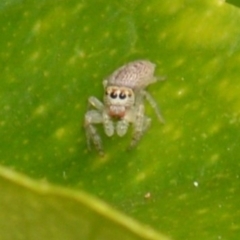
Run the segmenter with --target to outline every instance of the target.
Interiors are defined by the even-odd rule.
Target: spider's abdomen
[[[155,64],[154,64],[149,61],[145,60],[136,60],[138,61],[131,62],[121,67],[115,71],[107,78],[107,82],[108,86],[115,85],[113,86],[125,87],[133,89],[133,90],[138,89],[142,89],[149,85],[150,84],[156,81],[156,79],[154,76]]]

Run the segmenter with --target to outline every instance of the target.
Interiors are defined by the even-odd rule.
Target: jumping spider
[[[107,79],[103,81],[103,85],[105,93],[103,102],[92,96],[87,99],[90,105],[95,108],[86,112],[84,126],[86,131],[87,143],[90,149],[91,142],[102,156],[103,152],[102,141],[94,125],[97,124],[103,124],[104,130],[107,136],[112,136],[116,130],[117,136],[124,136],[128,129],[129,124],[132,123],[133,127],[133,134],[130,147],[134,147],[140,139],[143,134],[149,126],[151,122],[151,119],[145,115],[144,100],[145,97],[155,111],[158,118],[164,124],[164,120],[155,101],[149,93],[144,89],[149,85],[159,80],[164,80],[164,78],[158,78],[154,76],[155,65],[149,61],[145,60],[138,60],[129,63],[121,67],[115,71]]]

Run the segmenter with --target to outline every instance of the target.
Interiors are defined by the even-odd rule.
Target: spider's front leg
[[[107,136],[109,137],[113,136],[114,132],[114,126],[113,122],[111,118],[105,109],[102,114],[103,120],[104,131]]]
[[[132,138],[130,145],[130,149],[131,148],[135,147],[138,142],[141,138],[144,132],[150,124],[151,120],[149,118],[145,117],[144,112],[144,105],[141,103],[137,105],[136,108],[135,120],[133,122],[133,126],[134,130]]]
[[[121,137],[125,135],[128,129],[129,123],[126,119],[121,119],[123,120],[119,120],[117,123],[116,128],[117,135]]]
[[[102,103],[96,98],[94,97],[90,97],[89,99],[89,103],[96,108],[98,109],[96,110],[89,110],[85,115],[84,127],[86,132],[87,144],[89,149],[91,149],[91,143],[93,143],[93,144],[98,151],[100,155],[103,155],[103,151],[102,142],[100,136],[97,132],[97,130],[94,126],[94,124],[98,124],[103,123],[102,110],[103,112],[104,107]]]

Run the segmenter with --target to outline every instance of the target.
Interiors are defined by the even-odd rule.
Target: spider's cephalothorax
[[[105,93],[103,103],[95,97],[89,97],[89,104],[95,108],[88,111],[85,115],[85,122],[84,126],[86,130],[86,133],[89,149],[92,142],[101,155],[103,151],[101,139],[94,125],[102,123],[104,127],[104,130],[107,136],[112,136],[116,130],[117,136],[122,136],[126,134],[130,122],[133,126],[133,135],[130,147],[135,146],[145,131],[151,123],[151,119],[145,116],[144,107],[144,98],[146,98],[155,111],[160,121],[164,122],[157,105],[155,101],[149,93],[144,89],[150,84],[162,79],[158,79],[154,76],[155,64],[152,63],[146,60],[136,60],[138,61],[131,62],[119,68],[103,82]]]
[[[109,116],[121,119],[125,117],[126,111],[130,109],[134,104],[135,100],[135,96],[133,90],[129,88],[124,87],[112,86],[108,86],[105,91],[104,102],[107,111],[109,115]]]

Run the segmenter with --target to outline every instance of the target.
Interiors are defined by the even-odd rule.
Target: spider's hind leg
[[[154,99],[151,94],[144,90],[142,90],[141,93],[146,99],[154,110],[158,118],[161,123],[165,123],[165,121],[162,115],[158,105]]]

